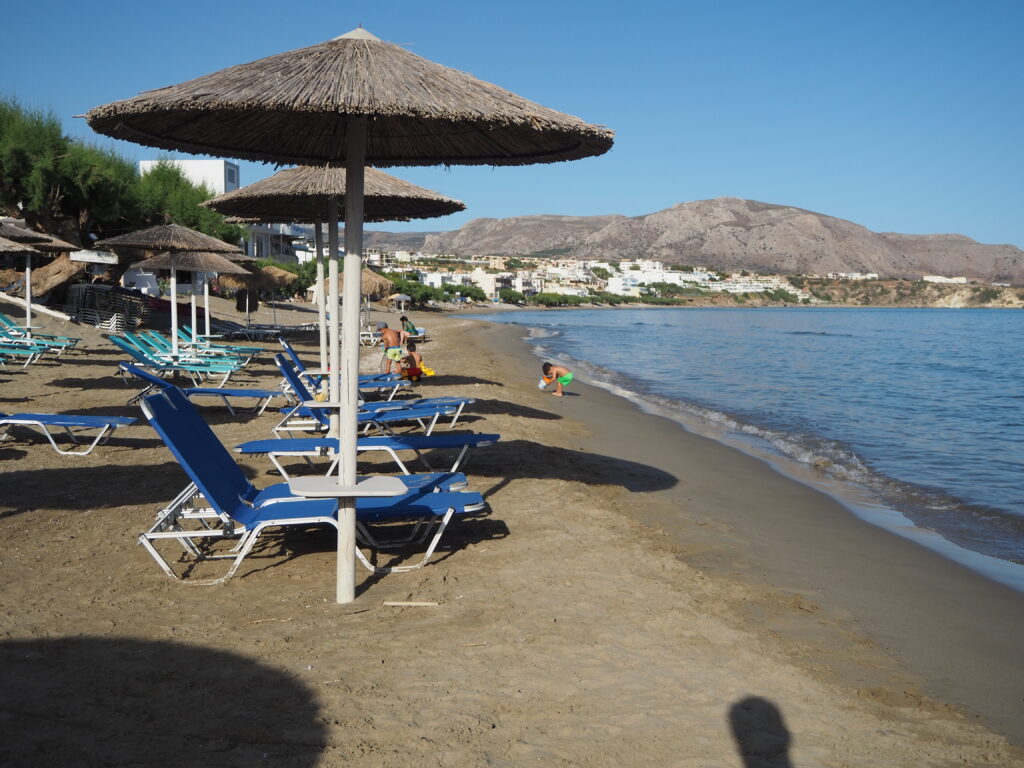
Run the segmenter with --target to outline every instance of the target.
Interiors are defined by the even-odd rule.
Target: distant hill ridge
[[[435,233],[368,233],[370,247],[419,248],[428,253],[531,255],[561,256],[566,258],[610,260],[647,258],[665,262],[730,270],[746,270],[785,274],[826,274],[830,272],[877,272],[882,276],[912,278],[931,273],[1024,285],[1024,251],[1012,245],[985,245],[959,234],[917,235],[873,232],[853,222],[794,207],[729,197],[677,204],[667,209],[639,217],[609,215],[585,217],[542,215],[497,219],[474,219],[456,231]]]

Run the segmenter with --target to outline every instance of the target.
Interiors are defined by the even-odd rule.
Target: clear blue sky
[[[924,0],[856,1],[735,0],[731,3],[576,0],[505,3],[390,0],[378,3],[180,1],[169,6],[131,1],[36,0],[6,9],[2,92],[27,106],[54,110],[69,134],[111,145],[132,159],[155,158],[157,151],[96,136],[76,115],[110,101],[337,36],[358,25],[433,61],[474,74],[532,100],[616,130],[612,152],[582,161],[516,168],[398,168],[389,172],[468,203],[466,213],[441,219],[375,227],[397,231],[454,229],[472,218],[542,214],[647,214],[681,202],[726,195],[797,206],[855,221],[875,231],[926,233],[960,232],[985,243],[1024,243],[1024,0]],[[242,163],[242,182],[251,183],[276,171],[271,165]]]

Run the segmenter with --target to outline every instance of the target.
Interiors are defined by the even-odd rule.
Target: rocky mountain
[[[581,217],[546,215],[498,219],[475,219],[453,232],[401,234],[406,248],[421,247],[427,253],[534,255],[563,256],[570,258],[611,260],[646,258],[677,264],[784,274],[825,274],[831,272],[876,272],[883,276],[910,278],[933,274],[1024,284],[1024,251],[1012,245],[984,245],[961,235],[911,235],[874,232],[849,221],[793,207],[726,197],[680,204],[639,218],[616,215]],[[376,233],[378,248],[390,245],[385,233]]]

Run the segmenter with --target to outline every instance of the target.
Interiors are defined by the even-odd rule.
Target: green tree
[[[526,300],[524,293],[508,288],[498,290],[498,295],[502,302],[511,304],[524,303]]]
[[[596,277],[602,280],[608,280],[611,276],[610,271],[602,267],[592,267],[590,271]]]

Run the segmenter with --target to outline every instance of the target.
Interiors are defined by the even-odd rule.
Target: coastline
[[[1022,613],[997,604],[988,581],[957,570],[922,549],[861,522],[838,504],[746,455],[690,433],[606,391],[574,382],[577,397],[553,398],[535,389],[537,362],[517,329],[449,314],[409,313],[433,338],[420,349],[438,375],[418,388],[421,396],[466,394],[477,399],[458,429],[502,434],[499,444],[475,453],[465,472],[491,506],[490,516],[457,525],[428,568],[373,578],[358,570],[356,603],[339,607],[333,601],[336,538],[331,531],[271,535],[231,581],[219,587],[189,587],[167,580],[133,539],[186,480],[148,425],[126,428],[91,456],[71,463],[33,436],[0,444],[7,493],[0,500],[0,532],[11,544],[0,562],[0,666],[10,683],[0,695],[12,737],[0,749],[19,765],[50,765],[61,747],[80,755],[188,762],[194,748],[212,745],[221,764],[394,766],[423,761],[460,768],[487,764],[740,766],[757,754],[767,764],[914,766],[1024,766],[1015,727],[1021,701],[982,689],[990,672],[1002,672],[1005,687],[1019,677],[1019,652],[1004,645],[1021,634],[986,612]],[[63,362],[4,372],[6,410],[140,415],[113,372],[120,355],[97,334],[68,324],[46,330],[86,336],[85,348]],[[877,602],[930,623],[956,622],[935,653],[950,651],[963,619],[994,622],[965,640],[978,654],[980,671],[954,647],[969,696],[947,695],[901,654],[899,616],[871,617]],[[226,446],[265,435],[275,419],[269,414],[231,418],[220,408],[201,409]],[[232,385],[268,388],[279,378],[266,357]],[[140,756],[138,732],[151,729],[154,701],[174,717]],[[259,488],[281,480],[265,460],[255,456],[241,465]],[[244,724],[209,714],[244,700]],[[252,663],[285,681],[250,684]],[[909,607],[899,600],[901,578],[912,579]],[[316,356],[311,335],[298,341],[300,355]],[[840,587],[849,587],[865,604],[848,606]],[[220,573],[213,562],[196,569],[197,578]],[[377,364],[379,355],[364,351],[364,371]]]
[[[677,556],[702,572],[756,589],[772,604],[791,602],[815,617],[814,622],[793,621],[752,606],[749,619],[767,622],[765,628],[778,632],[795,631],[801,642],[816,645],[815,631],[823,623],[895,655],[896,664],[918,679],[921,692],[972,711],[1020,744],[1024,744],[1022,663],[1018,639],[1024,635],[1024,594],[950,560],[916,542],[865,521],[838,500],[774,469],[768,462],[706,436],[688,431],[677,421],[645,411],[633,401],[576,379],[572,384],[585,392],[580,398],[564,398],[564,414],[587,423],[593,435],[581,444],[586,451],[617,456],[678,474],[679,486],[654,493],[660,497],[643,510],[624,505],[623,512],[662,533]],[[850,659],[830,648],[808,654],[825,667],[850,670]],[[537,366],[536,357],[525,342],[522,327],[508,326],[521,345],[522,363]]]

